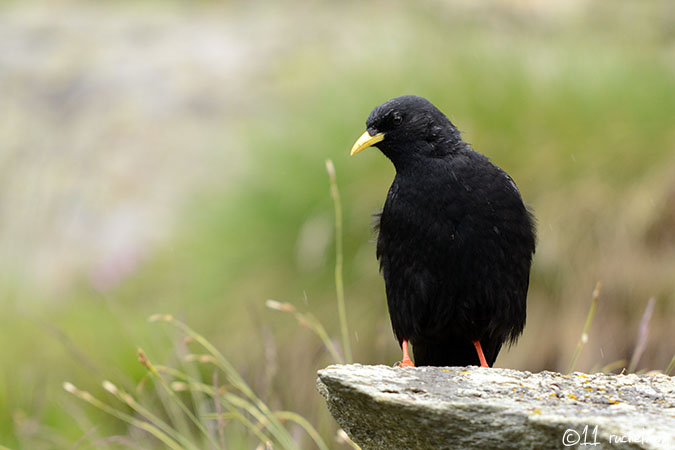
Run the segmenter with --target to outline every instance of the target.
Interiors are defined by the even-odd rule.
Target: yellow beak
[[[350,152],[350,157],[369,147],[383,140],[385,136],[383,133],[378,133],[373,136],[370,135],[368,131],[365,131],[358,139],[354,144]]]

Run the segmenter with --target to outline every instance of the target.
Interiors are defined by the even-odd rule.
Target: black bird
[[[370,146],[376,146],[395,166],[396,174],[379,217],[377,255],[385,282],[388,307],[394,332],[403,350],[402,366],[414,366],[408,355],[408,341],[412,344],[416,365],[448,366],[479,365],[492,366],[503,344],[515,342],[523,330],[526,318],[526,302],[531,262],[535,247],[535,227],[533,218],[523,202],[516,185],[509,175],[461,139],[460,133],[447,117],[426,99],[415,96],[401,96],[374,108],[366,122],[367,130],[353,145],[351,156]]]

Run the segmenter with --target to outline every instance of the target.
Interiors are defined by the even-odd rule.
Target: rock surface
[[[340,425],[355,442],[364,449],[430,449],[445,448],[490,449],[606,448],[617,449],[675,449],[675,378],[664,375],[623,375],[574,373],[567,375],[551,372],[532,373],[505,369],[487,369],[476,367],[449,367],[393,368],[385,366],[365,366],[356,364],[330,366],[318,372],[317,388],[325,398],[330,411]]]

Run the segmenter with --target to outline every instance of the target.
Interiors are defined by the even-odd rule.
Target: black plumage
[[[523,331],[526,318],[526,302],[531,262],[535,247],[535,228],[533,218],[524,204],[513,179],[485,156],[472,150],[449,119],[426,99],[414,96],[404,96],[390,100],[372,111],[366,122],[367,130],[353,146],[352,155],[370,146],[377,146],[395,165],[396,174],[379,219],[377,255],[385,282],[388,306],[394,332],[407,358],[407,341],[412,344],[416,364],[441,366],[478,365],[481,348],[489,367],[493,364],[504,342],[514,342]]]

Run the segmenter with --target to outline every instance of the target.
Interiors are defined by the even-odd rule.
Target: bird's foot
[[[489,368],[489,366],[486,361],[485,357],[483,353],[481,345],[479,340],[475,340],[477,341],[473,341],[476,351],[477,352],[481,367]]]
[[[403,356],[402,360],[394,364],[394,367],[415,367],[412,361],[409,356],[408,347],[408,341],[404,339],[402,342],[402,346]]]
[[[413,362],[409,359],[404,359],[400,361],[399,361],[394,364],[394,367],[415,367]]]

